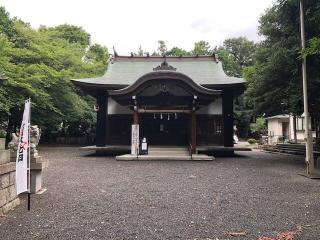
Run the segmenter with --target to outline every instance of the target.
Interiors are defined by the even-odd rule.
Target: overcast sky
[[[141,44],[144,51],[152,52],[157,49],[157,40],[164,40],[169,48],[176,46],[189,50],[193,48],[194,42],[201,40],[208,41],[212,47],[222,44],[223,40],[230,37],[245,36],[251,40],[257,41],[261,38],[257,35],[258,19],[275,0],[149,0],[65,0],[0,0],[0,5],[5,7],[11,17],[15,16],[37,28],[41,25],[52,26],[66,23],[81,26],[91,35],[92,42],[101,44],[108,47],[110,51],[114,45],[119,54],[128,54],[132,52],[136,52]]]

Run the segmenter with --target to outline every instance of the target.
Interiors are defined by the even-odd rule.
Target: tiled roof
[[[290,115],[288,114],[283,114],[279,115],[276,115],[264,118],[267,120],[272,119],[289,119],[290,117]]]
[[[81,79],[73,79],[74,83],[79,83],[99,85],[122,85],[127,86],[133,84],[138,79],[144,75],[151,72],[165,60],[163,57],[143,57],[117,56],[109,63],[107,71],[102,77]],[[225,74],[222,68],[222,63],[216,60],[214,56],[196,56],[194,57],[166,57],[166,62],[173,67],[172,71],[183,73],[192,79],[196,84],[203,85],[219,85],[240,84],[245,82],[242,78],[230,77]]]

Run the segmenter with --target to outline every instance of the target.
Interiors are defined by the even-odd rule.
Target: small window
[[[301,131],[305,130],[304,129],[304,122],[302,117],[297,117],[296,120],[296,130]]]
[[[296,120],[296,130],[300,131],[304,131],[305,129],[304,117],[297,117]],[[310,129],[312,129],[310,130],[315,131],[315,119],[313,118],[311,118],[311,122],[309,123],[309,127],[310,125],[312,126],[308,128]]]

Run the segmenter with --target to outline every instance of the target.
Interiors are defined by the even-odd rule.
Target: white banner
[[[19,143],[17,152],[16,165],[16,184],[17,194],[19,194],[28,191],[28,170],[30,173],[30,167],[28,161],[29,161],[28,157],[29,153],[29,141],[30,119],[30,100],[26,100],[25,103],[25,107],[23,115],[23,118],[20,130]]]
[[[134,155],[138,155],[139,147],[139,125],[137,124],[132,124],[132,129],[131,146],[131,154]]]

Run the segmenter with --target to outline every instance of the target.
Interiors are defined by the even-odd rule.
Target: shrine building
[[[131,124],[139,124],[139,137],[147,139],[149,146],[183,146],[190,147],[192,153],[196,153],[199,146],[216,146],[233,147],[233,108],[234,98],[244,91],[244,82],[242,78],[228,77],[223,70],[222,64],[215,55],[205,56],[169,56],[165,57],[153,56],[121,56],[114,54],[109,63],[107,71],[103,76],[95,78],[77,79],[72,80],[74,85],[97,99],[97,107],[96,147],[119,145],[131,145]]]

